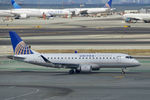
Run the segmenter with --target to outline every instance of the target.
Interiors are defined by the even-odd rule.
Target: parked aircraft
[[[146,14],[142,13],[132,14],[134,13],[130,14],[124,14],[123,16],[125,20],[125,22],[134,23],[135,23],[139,20],[144,21],[146,23],[150,23],[150,14],[148,14],[144,13]]]
[[[43,15],[48,16],[46,17],[57,16],[64,15],[68,15],[68,16],[72,14],[71,12],[63,9],[40,9],[26,8],[20,8],[22,7],[18,5],[15,1],[16,0],[11,0],[12,6],[13,4],[14,9],[11,9],[10,11],[12,15],[14,15],[17,19],[21,18],[36,17],[43,17]]]
[[[0,10],[0,17],[13,17],[15,15],[11,14],[11,10]]]
[[[108,1],[105,5],[104,7],[100,8],[71,8],[65,9],[69,11],[70,11],[76,15],[83,14],[94,14],[101,13],[108,12],[112,10],[115,10],[111,8],[112,4],[112,0],[108,0]]]
[[[25,43],[15,32],[11,31],[12,32],[9,32],[13,49],[14,52],[13,59],[22,61],[28,63],[44,66],[48,67],[59,68],[66,68],[70,69],[69,73],[72,74],[76,72],[76,73],[85,72],[90,72],[94,70],[98,70],[102,68],[122,68],[122,72],[124,73],[124,68],[133,67],[139,66],[140,64],[138,61],[131,56],[127,54],[117,53],[58,53],[45,54],[36,52],[31,49],[30,46],[26,45]]]

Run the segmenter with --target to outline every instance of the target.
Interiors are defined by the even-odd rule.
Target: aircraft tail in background
[[[14,9],[20,9],[21,7],[17,4],[15,0],[11,0],[11,3]]]
[[[112,6],[112,0],[108,0],[108,1],[105,5],[104,7],[109,8],[113,7]]]

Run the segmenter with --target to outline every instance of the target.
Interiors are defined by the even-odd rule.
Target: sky
[[[36,3],[43,4],[41,3],[49,4],[53,4],[56,3],[54,4],[59,4],[63,2],[68,3],[66,2],[75,3],[97,3],[102,4],[106,2],[108,0],[16,0],[16,2],[29,3],[33,3],[38,4]],[[132,2],[147,3],[150,3],[150,0],[113,0],[113,3],[117,3]],[[9,0],[0,0],[0,2],[6,2],[7,3],[11,1]]]

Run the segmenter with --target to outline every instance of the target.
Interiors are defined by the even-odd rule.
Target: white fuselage
[[[23,17],[21,16],[28,17],[43,17],[43,14],[47,15],[45,16],[58,15],[68,15],[73,14],[71,12],[61,9],[32,9],[20,8],[22,9],[18,9],[4,10],[0,10],[0,16],[18,16]]]
[[[124,14],[123,17],[125,19],[130,18],[140,20],[150,20],[150,14],[138,13],[136,14]]]
[[[70,14],[70,12],[62,9],[12,9],[12,11],[11,9],[12,13],[19,13],[20,14],[25,13],[30,16],[34,16],[32,17],[37,16],[42,16],[43,13],[47,14],[56,15],[63,15]]]
[[[75,12],[76,15],[81,14],[83,12],[87,12],[87,14],[93,14],[102,13],[110,11],[110,9],[108,8],[72,8],[70,9],[71,8],[66,9],[64,9],[72,12]]]
[[[94,14],[107,12],[111,9],[108,8],[87,8],[87,13],[90,14]]]
[[[86,53],[79,53],[75,54],[71,53],[66,53],[64,54],[41,54],[23,55],[19,55],[16,57],[21,57],[26,59],[22,60],[29,63],[37,64],[50,67],[55,67],[70,68],[75,66],[77,67],[81,67],[85,65],[91,66],[93,68],[91,69],[98,68],[120,68],[133,67],[138,66],[140,65],[138,61],[133,58],[129,58],[132,57],[126,54],[122,54],[108,53],[92,53],[94,54]],[[52,63],[46,63],[41,56],[41,55],[43,56],[51,62]],[[51,64],[57,65],[55,66],[51,66]]]
[[[10,17],[15,15],[11,14],[11,10],[0,10],[0,17]]]

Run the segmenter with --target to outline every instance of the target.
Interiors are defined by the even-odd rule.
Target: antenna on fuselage
[[[75,54],[79,52],[77,51],[75,51]]]

